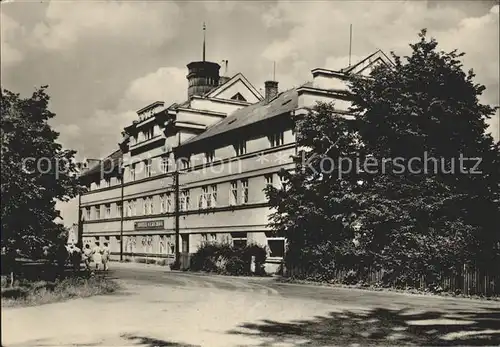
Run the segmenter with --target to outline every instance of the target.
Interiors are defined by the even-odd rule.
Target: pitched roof
[[[222,120],[207,128],[207,130],[200,134],[182,143],[181,145],[189,144],[203,140],[235,129],[240,128],[292,111],[298,107],[298,95],[297,88],[294,88],[280,93],[268,103],[264,100],[259,102],[237,110]]]
[[[83,177],[89,176],[93,174],[99,173],[102,171],[110,173],[112,172],[121,164],[123,156],[123,152],[119,149],[102,160],[97,164],[82,173],[80,176]]]
[[[242,82],[250,91],[258,99],[262,101],[263,97],[260,93],[248,80],[242,73],[238,73],[231,78],[215,88],[204,94],[204,97],[215,97],[231,86],[238,81],[241,80]]]
[[[349,67],[347,67],[341,70],[341,72],[343,72],[347,74],[352,73],[359,73],[366,68],[365,64],[368,62],[369,64],[370,65],[378,61],[379,61],[388,66],[390,65],[394,65],[394,63],[383,51],[379,49],[365,58],[353,65]],[[361,67],[360,71],[357,71],[359,67]]]

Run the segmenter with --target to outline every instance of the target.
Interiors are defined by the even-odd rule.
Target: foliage
[[[410,45],[413,53],[404,59],[393,54],[394,65],[375,68],[370,77],[352,77],[350,89],[355,120],[347,120],[336,112],[333,104],[319,104],[306,115],[295,119],[298,146],[303,149],[296,158],[296,171],[282,173],[288,181],[285,189],[267,188],[267,194],[274,211],[269,222],[273,229],[285,233],[289,244],[286,261],[288,267],[301,267],[306,275],[318,278],[334,278],[337,270],[352,270],[350,281],[364,276],[368,268],[385,270],[384,282],[399,285],[424,278],[427,283],[438,282],[443,275],[460,272],[465,263],[493,271],[500,260],[498,224],[500,217],[500,148],[486,132],[485,120],[494,113],[494,108],[480,103],[479,98],[485,87],[474,83],[474,72],[463,73],[458,52],[437,52],[437,41],[427,38],[424,29],[417,43]],[[376,171],[356,166],[349,170],[349,163],[368,163],[377,160]],[[482,158],[480,165],[474,168],[475,160],[459,162],[460,158]],[[406,170],[402,170],[398,163],[404,163]],[[438,159],[437,166],[429,157]],[[482,173],[471,173],[472,168]],[[412,171],[407,170],[410,162]]]
[[[1,93],[0,105],[1,121],[1,224],[1,245],[11,249],[19,249],[22,254],[30,255],[39,254],[42,246],[60,243],[64,240],[66,231],[62,225],[56,222],[60,212],[55,209],[56,200],[67,201],[82,191],[77,181],[74,159],[75,152],[71,150],[64,150],[60,144],[56,142],[59,134],[53,130],[47,122],[56,115],[48,109],[49,97],[46,91],[47,86],[42,86],[27,99],[5,89]]]
[[[26,280],[16,281],[15,287],[9,288],[2,287],[2,306],[6,307],[13,306],[31,306],[63,301],[73,298],[81,298],[112,293],[118,289],[117,283],[103,276],[93,276],[87,275],[86,277],[78,276],[69,277],[59,280],[53,282],[49,281],[24,281]]]
[[[265,248],[255,244],[246,245],[245,247],[234,247],[227,243],[204,243],[191,258],[190,270],[210,272],[229,275],[251,275],[251,259],[255,256],[255,275],[265,275],[264,266],[266,258],[266,252]]]

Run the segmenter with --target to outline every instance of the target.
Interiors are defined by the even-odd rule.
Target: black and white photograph
[[[1,228],[1,347],[103,346],[140,347],[500,346],[500,3],[496,0],[264,0],[260,1],[88,0],[0,0]]]

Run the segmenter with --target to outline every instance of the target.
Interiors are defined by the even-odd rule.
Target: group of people
[[[85,244],[82,256],[85,266],[87,270],[91,270],[91,263],[94,262],[95,270],[99,270],[101,267],[105,272],[109,269],[110,251],[107,243],[104,243],[101,247],[98,241],[92,249],[89,244]]]
[[[91,263],[94,263],[95,270],[99,270],[100,268],[105,271],[109,270],[110,250],[107,243],[104,243],[101,247],[98,241],[93,248],[89,244],[85,244],[82,252],[79,248],[72,244],[68,245],[67,249],[70,259],[80,259],[80,255],[85,265],[86,270],[90,271],[92,270]]]

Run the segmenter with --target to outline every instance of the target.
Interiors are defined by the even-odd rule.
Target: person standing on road
[[[95,265],[95,270],[98,271],[100,266],[101,265],[103,264],[102,259],[103,250],[100,247],[100,246],[99,242],[96,242],[93,251],[93,258]]]
[[[66,246],[69,256],[70,261],[72,265],[73,269],[74,272],[78,272],[80,269],[80,264],[82,256],[81,257],[81,252],[80,248],[79,248],[72,243],[67,246]]]
[[[85,246],[83,252],[83,258],[86,270],[91,271],[90,262],[92,261],[92,257],[93,253],[92,249],[91,249],[89,244],[85,244]]]
[[[103,270],[106,271],[108,270],[108,266],[110,255],[110,250],[108,246],[108,243],[104,243],[102,249],[102,258]]]

